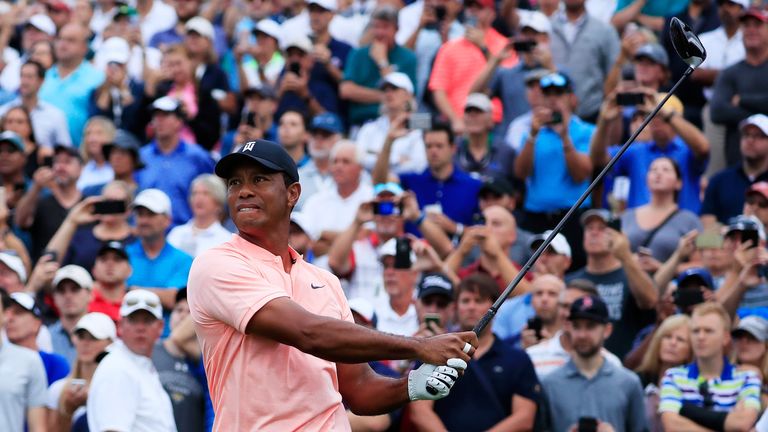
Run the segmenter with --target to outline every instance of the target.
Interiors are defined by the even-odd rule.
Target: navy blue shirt
[[[478,193],[482,183],[454,166],[454,170],[450,177],[444,181],[436,179],[428,168],[423,173],[408,173],[400,175],[401,186],[405,189],[413,191],[416,195],[420,208],[429,205],[439,203],[442,208],[442,213],[454,221],[466,225],[472,225],[474,216],[478,213]]]
[[[473,177],[480,179],[502,177],[513,183],[519,183],[514,176],[514,170],[515,150],[504,144],[492,145],[494,138],[490,135],[488,141],[488,151],[482,159],[476,160],[469,150],[469,144],[466,139],[462,139],[454,158],[454,162],[463,170]]]
[[[513,396],[518,395],[537,403],[540,399],[540,386],[532,362],[526,353],[503,342],[496,337],[491,347],[481,358],[471,360],[464,374],[455,384],[447,397],[434,402],[434,410],[447,429],[453,431],[486,431],[513,413],[511,411]],[[481,373],[486,379],[480,379]]]
[[[709,182],[700,211],[700,215],[714,215],[720,223],[727,224],[729,218],[742,214],[745,198],[745,192],[753,183],[761,181],[768,181],[768,171],[761,174],[751,181],[741,166],[735,166],[719,172],[712,177]]]
[[[58,354],[39,351],[39,354],[44,365],[46,373],[48,385],[49,386],[54,382],[66,377],[70,371],[70,367],[68,361],[62,356]]]

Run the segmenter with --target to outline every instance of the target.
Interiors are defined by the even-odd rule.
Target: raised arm
[[[659,294],[651,278],[646,272],[642,270],[639,264],[632,255],[627,237],[619,232],[609,228],[612,238],[612,252],[616,258],[620,261],[626,274],[630,290],[638,307],[645,310],[654,308],[658,302]]]

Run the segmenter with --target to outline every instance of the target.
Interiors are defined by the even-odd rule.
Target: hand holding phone
[[[411,269],[412,265],[411,256],[412,247],[411,249],[411,240],[407,237],[400,237],[396,239],[396,243],[395,258],[394,267],[396,269]]]
[[[527,328],[534,331],[537,339],[542,340],[542,333],[543,323],[540,317],[536,316],[527,320]]]
[[[93,214],[109,215],[110,214],[124,214],[127,210],[125,201],[121,200],[102,200],[94,203],[94,207]]]

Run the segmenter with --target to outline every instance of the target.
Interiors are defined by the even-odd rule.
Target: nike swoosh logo
[[[326,285],[322,284],[319,284],[311,283],[311,288],[313,289],[317,289],[322,288]]]

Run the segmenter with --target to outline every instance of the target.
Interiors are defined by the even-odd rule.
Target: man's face
[[[756,18],[752,17],[748,17],[742,20],[741,28],[743,33],[743,42],[745,49],[749,51],[754,50],[762,50],[768,43],[768,23],[764,23]]]
[[[756,216],[764,226],[768,226],[768,198],[759,193],[754,192],[747,195],[743,209],[743,214],[747,216]]]
[[[178,135],[184,124],[181,118],[180,118],[174,113],[159,111],[155,111],[152,118],[152,123],[154,127],[156,135],[158,139],[170,139]]]
[[[65,279],[54,288],[53,295],[54,304],[62,316],[71,317],[76,317],[84,315],[88,310],[88,306],[91,299],[91,292],[87,289],[83,288],[72,280]]]
[[[188,303],[186,299],[182,299],[174,305],[174,307],[170,315],[170,326],[171,330],[175,329],[190,313],[190,309]]]
[[[559,302],[561,293],[564,288],[564,283],[555,277],[542,277],[536,279],[533,284],[531,304],[536,313],[536,316],[540,317],[544,323],[549,324],[554,323],[559,317]]]
[[[78,179],[82,170],[82,163],[78,158],[64,151],[60,151],[54,155],[53,170],[56,182],[60,185],[64,186],[74,184]]]
[[[477,293],[469,291],[462,291],[459,295],[456,302],[457,314],[457,319],[462,330],[467,331],[472,330],[482,317],[488,310],[492,304],[491,298],[483,297]]]
[[[407,108],[411,95],[406,90],[387,84],[382,87],[383,95],[383,104],[389,111],[400,111]]]
[[[149,357],[156,342],[163,332],[163,321],[156,318],[150,312],[143,310],[139,310],[126,317],[122,317],[119,324],[120,337],[124,343],[132,352]]]
[[[310,27],[314,33],[325,33],[327,30],[330,23],[334,16],[334,13],[326,10],[318,5],[314,4],[308,5]]]
[[[302,117],[299,113],[293,111],[289,111],[282,115],[279,121],[278,135],[280,142],[283,147],[291,149],[297,146],[303,146],[307,139],[307,134]]]
[[[567,321],[570,314],[570,310],[572,303],[581,298],[586,296],[587,294],[582,291],[578,289],[566,287],[559,301],[559,308],[560,318],[563,322]],[[564,327],[564,330],[569,331],[568,327]]]
[[[330,157],[330,153],[333,146],[341,139],[341,135],[339,134],[323,130],[314,130],[311,134],[308,147],[309,153],[312,158],[318,160],[326,160]]]
[[[495,18],[495,14],[494,10],[490,8],[486,8],[482,6],[476,2],[467,2],[465,8],[465,16],[469,17],[473,17],[477,19],[477,23],[479,28],[486,28],[492,23]]]
[[[538,261],[541,265],[537,266],[537,270],[541,269],[540,273],[549,274],[562,278],[571,264],[571,258],[566,255],[559,254],[550,246],[541,254]]]
[[[69,24],[62,27],[55,41],[55,49],[56,55],[59,61],[73,62],[82,61],[87,51],[86,36],[81,26],[76,24]]]
[[[395,24],[385,20],[378,19],[374,19],[370,22],[372,23],[371,28],[372,35],[374,40],[378,42],[382,42],[388,45],[394,44],[395,36],[397,31],[397,27]]]
[[[602,254],[610,252],[609,243],[610,238],[607,229],[606,231],[607,225],[602,220],[596,217],[591,217],[584,226],[584,249],[587,254]]]
[[[33,65],[24,65],[21,69],[20,78],[19,93],[24,96],[36,95],[43,81],[37,73],[37,67]]]
[[[611,325],[599,323],[595,321],[584,319],[575,319],[566,323],[566,326],[570,328],[570,331],[574,352],[582,358],[590,358],[599,353],[603,346],[605,340],[610,336],[611,330]]]
[[[188,79],[192,73],[191,64],[189,58],[181,52],[175,51],[170,51],[162,57],[161,66],[163,70],[167,71],[168,76],[175,81],[184,81]]]
[[[184,40],[184,44],[187,49],[189,53],[201,54],[206,52],[209,48],[210,42],[206,37],[195,31],[187,31]]]
[[[430,168],[434,170],[440,169],[453,162],[453,156],[455,152],[455,146],[449,141],[449,137],[447,133],[442,131],[427,131],[424,136],[424,140],[427,156],[427,161]]]
[[[493,206],[500,206],[510,211],[515,210],[515,203],[514,199],[511,195],[505,194],[502,195],[491,191],[484,191],[479,194],[478,201],[479,208],[482,212],[487,208]]]
[[[665,76],[664,67],[645,57],[642,57],[634,61],[634,67],[636,80],[642,85],[657,89],[659,85],[663,83]]]
[[[201,215],[207,216],[212,215],[218,215],[222,210],[221,206],[214,196],[213,196],[208,187],[201,183],[195,183],[192,188],[190,195],[190,206],[194,216]]]
[[[40,41],[48,41],[53,40],[51,36],[33,26],[29,24],[24,27],[22,34],[22,47],[24,51],[28,51],[34,44]]]
[[[394,297],[401,296],[405,294],[412,293],[418,277],[418,273],[411,269],[396,269],[394,266],[395,260],[395,256],[384,256],[382,259],[382,264],[384,268],[383,275],[384,286],[385,290],[390,297]]]
[[[747,162],[764,159],[768,154],[768,138],[757,126],[751,125],[747,125],[741,130],[740,148],[743,156]]]
[[[476,108],[472,107],[465,109],[465,118],[466,130],[468,134],[477,134],[486,133],[490,131],[493,125],[493,123],[490,112],[485,112]]]
[[[355,149],[349,146],[340,148],[332,157],[330,171],[333,178],[337,185],[348,185],[359,181],[362,170],[362,167],[357,160],[356,162]]]
[[[674,129],[671,124],[662,117],[658,116],[651,121],[650,126],[651,135],[654,141],[658,143],[666,144],[674,138],[676,134]]]
[[[128,260],[123,257],[116,252],[111,250],[103,253],[96,258],[93,270],[94,279],[99,282],[111,286],[118,285],[124,283],[130,276],[132,272],[132,268]]]
[[[15,292],[19,292],[24,290],[24,285],[21,281],[18,274],[9,267],[4,263],[0,261],[0,287],[4,287],[9,295]]]
[[[516,222],[513,215],[507,210],[501,207],[496,206],[490,207],[483,211],[483,215],[485,219],[485,225],[490,231],[490,235],[495,237],[503,249],[508,249],[515,242],[517,235]]]
[[[567,108],[569,104],[570,93],[569,93],[562,89],[551,88],[542,91],[543,98],[543,106],[551,110],[556,111],[562,111],[563,106]]]
[[[444,328],[448,322],[449,323],[453,321],[453,299],[447,296],[440,294],[430,294],[423,298],[419,298],[417,302],[417,308],[420,317],[426,314],[438,314],[440,317],[440,323]]]
[[[136,232],[139,238],[150,240],[154,240],[163,237],[166,229],[169,227],[171,221],[170,216],[163,214],[157,214],[144,207],[137,207],[135,210]]]
[[[725,327],[719,315],[711,313],[701,315],[697,314],[691,317],[691,332],[694,357],[704,359],[710,359],[716,357],[721,357],[725,348],[730,341],[730,334],[725,331]]]
[[[8,339],[12,343],[18,344],[28,340],[35,338],[41,326],[42,322],[30,312],[15,303],[11,303],[5,310],[5,328]]]
[[[738,4],[730,1],[718,2],[718,14],[720,19],[724,26],[728,26],[729,27],[733,26],[738,25],[738,21],[742,14],[744,9]]]
[[[12,144],[8,142],[0,142],[0,175],[10,176],[21,172],[25,166],[26,160],[25,154]]]
[[[134,158],[130,151],[117,148],[112,148],[109,157],[109,162],[116,176],[124,176],[133,172],[135,167]]]
[[[199,14],[200,2],[197,0],[173,0],[171,3],[173,6],[179,19],[185,22],[189,19]]]

